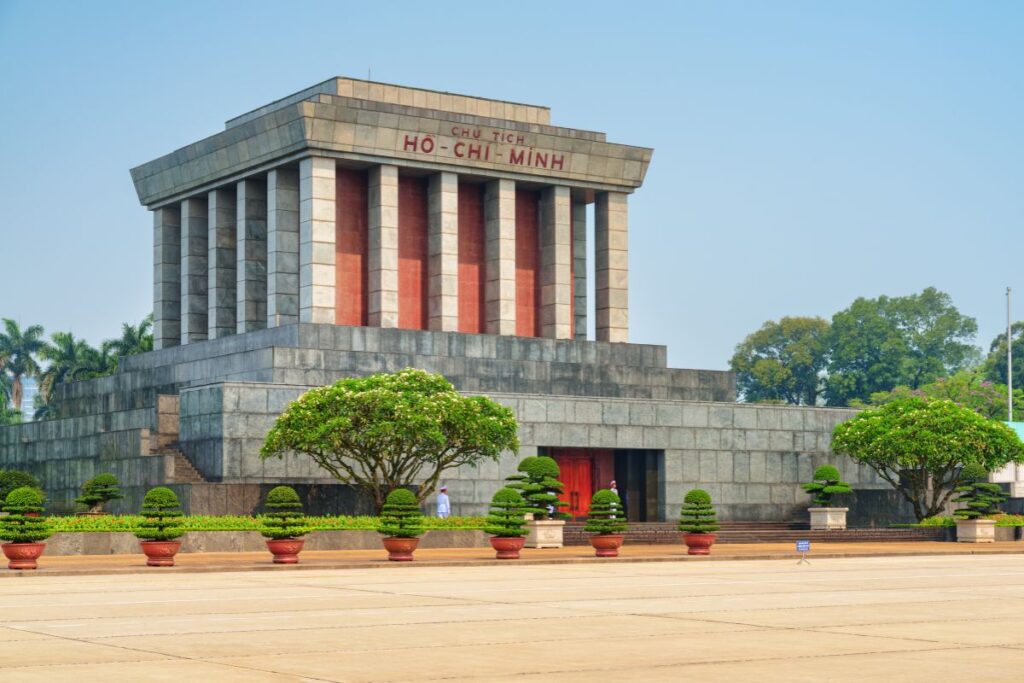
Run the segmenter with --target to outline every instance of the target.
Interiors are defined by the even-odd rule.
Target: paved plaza
[[[401,681],[424,680],[485,681],[884,681],[1019,680],[1024,666],[1024,559],[1019,554],[817,559],[810,565],[797,565],[795,560],[429,567],[415,566],[294,572],[142,573],[114,576],[26,576],[0,581],[0,681],[76,681]]]

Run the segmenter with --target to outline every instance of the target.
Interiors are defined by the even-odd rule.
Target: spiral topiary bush
[[[45,519],[40,516],[35,516],[44,511],[42,494],[39,490],[25,485],[9,492],[4,502],[3,508],[8,514],[0,518],[0,538],[10,543],[33,543],[44,540],[50,536]]]
[[[680,515],[679,530],[686,533],[708,533],[716,531],[720,528],[717,523],[715,510],[711,497],[706,491],[699,489],[693,489],[686,494]]]
[[[803,489],[813,496],[813,505],[820,507],[829,507],[833,496],[837,494],[853,492],[850,485],[842,481],[840,473],[837,468],[831,465],[822,465],[816,469],[812,477],[813,481],[801,485]]]
[[[110,501],[124,498],[119,488],[119,481],[113,473],[101,473],[86,481],[82,487],[82,495],[74,500],[76,502],[88,506],[90,512],[101,512],[105,504]]]
[[[265,511],[261,533],[264,537],[277,540],[298,538],[308,533],[310,529],[302,524],[305,517],[301,501],[297,493],[291,486],[277,486],[269,491],[265,500]]]
[[[147,492],[144,499],[141,514],[144,518],[136,532],[137,537],[146,541],[169,541],[177,539],[184,533],[184,529],[180,526],[180,519],[183,514],[177,497],[173,490],[166,487],[154,487]]]
[[[608,489],[601,489],[594,493],[590,505],[588,519],[584,527],[585,531],[602,535],[619,534],[626,530],[628,526],[620,497]]]
[[[509,487],[520,491],[527,504],[525,512],[533,514],[535,520],[541,520],[566,517],[556,511],[568,504],[558,499],[564,488],[563,483],[558,480],[560,469],[556,461],[548,456],[530,456],[522,460],[517,467],[518,473],[506,478]]]
[[[969,520],[987,517],[999,512],[999,505],[1006,501],[1009,497],[999,484],[987,482],[989,472],[981,465],[973,463],[964,466],[960,475],[961,484],[954,490],[961,495],[953,499],[954,503],[967,506],[954,511],[953,516],[960,520]]]
[[[415,538],[420,536],[424,533],[423,518],[415,494],[406,489],[395,489],[389,493],[382,509],[378,531],[385,536],[401,538]]]
[[[516,489],[505,487],[500,489],[494,494],[484,528],[485,533],[498,537],[511,538],[524,536],[526,532],[524,515],[527,504],[521,494]]]

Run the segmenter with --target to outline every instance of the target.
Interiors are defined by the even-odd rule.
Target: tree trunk
[[[20,374],[14,374],[13,377],[11,392],[11,399],[14,409],[20,412],[23,398],[23,386]]]

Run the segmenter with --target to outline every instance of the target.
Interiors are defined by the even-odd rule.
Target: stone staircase
[[[947,530],[942,528],[857,528],[829,531],[810,531],[806,523],[792,522],[722,522],[720,530],[716,534],[716,543],[792,543],[798,540],[809,540],[813,542],[881,542],[916,541],[947,541]],[[683,541],[675,523],[631,523],[625,535],[625,542],[631,544],[679,544]],[[589,545],[589,535],[584,531],[582,523],[570,523],[565,526],[564,539],[566,545]]]
[[[168,473],[168,478],[171,483],[181,484],[182,483],[204,483],[206,481],[201,474],[181,451],[174,448],[169,448],[164,450],[163,454],[171,457],[172,471]]]

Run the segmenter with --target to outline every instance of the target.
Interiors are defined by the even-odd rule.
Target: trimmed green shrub
[[[699,489],[693,489],[686,494],[680,515],[679,530],[688,533],[710,533],[719,529],[716,519],[716,513],[710,496],[706,491]]]
[[[101,512],[107,502],[124,498],[119,488],[119,481],[113,473],[101,473],[86,481],[82,487],[82,495],[74,501],[87,506],[90,512]]]
[[[961,484],[954,490],[961,495],[953,499],[954,503],[967,506],[954,511],[953,516],[959,520],[966,520],[977,519],[990,516],[999,512],[999,505],[1009,499],[999,484],[987,482],[988,472],[982,465],[972,463],[964,466],[961,472],[960,478]]]
[[[527,505],[525,512],[533,514],[535,520],[566,518],[564,514],[558,512],[558,508],[567,506],[568,504],[558,499],[564,488],[563,483],[559,481],[560,471],[558,464],[553,458],[546,456],[530,456],[522,460],[517,467],[518,473],[506,478],[509,487],[520,491]]]
[[[424,530],[423,516],[419,508],[416,495],[407,489],[395,489],[388,494],[381,513],[378,531],[385,536],[401,538],[416,538],[423,534]]]
[[[41,485],[39,480],[31,474],[20,470],[0,470],[0,501],[5,501],[9,493],[18,488],[25,487],[41,490]]]
[[[42,494],[37,488],[23,486],[10,491],[6,496],[3,509],[10,514],[0,517],[0,538],[10,543],[32,543],[44,540],[51,535],[46,520],[40,516],[33,516],[40,514],[44,511]]]
[[[266,509],[261,534],[265,537],[276,540],[297,538],[308,533],[310,529],[303,524],[305,516],[300,498],[294,489],[288,486],[277,486],[269,491],[265,500]]]
[[[488,534],[498,537],[521,537],[526,534],[525,517],[526,502],[518,491],[509,487],[503,487],[494,494],[484,530]]]
[[[831,465],[822,465],[816,469],[811,482],[802,485],[805,491],[813,496],[813,505],[820,507],[830,507],[833,495],[852,492],[850,485],[842,481],[840,473],[837,468]]]
[[[585,531],[602,535],[619,534],[626,530],[628,525],[625,516],[624,507],[619,496],[607,489],[600,489],[592,495],[587,521],[584,527]]]
[[[176,494],[170,489],[166,487],[156,487],[149,490],[145,496],[141,512],[143,519],[136,534],[139,539],[150,541],[168,541],[178,539],[184,532],[181,523],[182,512]]]

